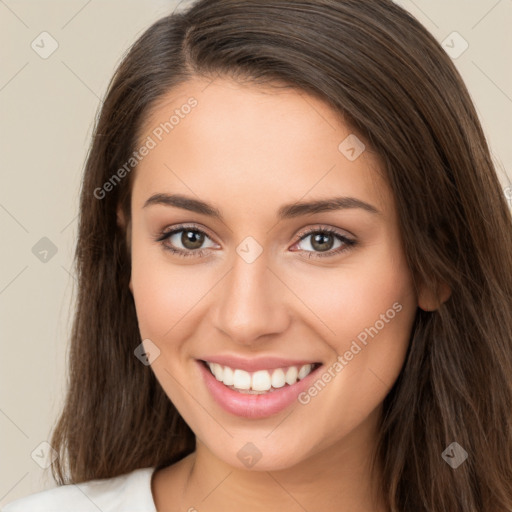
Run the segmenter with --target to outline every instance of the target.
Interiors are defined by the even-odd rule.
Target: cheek
[[[304,405],[304,414],[317,418],[316,428],[324,432],[324,438],[319,448],[328,446],[333,440],[340,439],[363,422],[382,402],[396,381],[404,362],[416,311],[416,307],[407,273],[392,272],[369,271],[362,276],[355,272],[332,284],[338,288],[326,300],[322,318],[334,333],[324,337],[334,351],[323,372],[300,399],[300,403]]]
[[[331,307],[331,321],[336,333],[335,340],[332,345],[338,355],[343,357],[342,363],[343,367],[334,386],[347,407],[355,413],[366,414],[380,403],[391,388],[399,374],[404,361],[417,308],[410,272],[401,255],[386,249],[370,265],[360,268],[365,272],[354,271],[347,279],[335,298],[330,299],[330,304],[339,304],[337,317]]]
[[[302,273],[300,278],[288,276],[296,285],[294,289],[299,297],[304,297],[308,307],[314,313],[315,323],[328,341],[339,353],[362,332],[376,323],[381,326],[381,315],[384,315],[385,328],[381,330],[394,331],[395,336],[400,333],[407,333],[416,309],[416,301],[409,269],[398,246],[381,242],[365,250],[364,254],[355,254],[341,263],[338,267],[327,270],[322,268]]]
[[[302,280],[302,294],[308,297],[308,304],[321,320],[322,326],[316,321],[318,331],[326,332],[324,338],[333,350],[330,365],[340,362],[331,372],[336,376],[329,385],[333,392],[323,398],[327,401],[333,399],[333,407],[337,408],[343,405],[344,414],[364,416],[380,403],[391,388],[400,372],[404,361],[416,312],[416,301],[409,269],[399,248],[391,245],[381,244],[366,252],[366,257],[357,259],[357,263],[342,265],[324,277],[320,274]],[[354,417],[354,422],[361,420]]]
[[[186,313],[195,295],[194,291],[197,287],[190,281],[191,273],[184,271],[178,266],[169,264],[169,256],[158,245],[146,242],[138,241],[136,237],[132,247],[132,267],[131,274],[133,293],[141,337],[150,339],[161,340]]]
[[[193,336],[197,323],[197,319],[204,315],[209,292],[213,290],[219,275],[207,265],[196,265],[184,263],[176,263],[178,257],[168,254],[164,249],[149,243],[133,244],[132,255],[132,281],[133,293],[141,338],[150,338],[164,350],[174,350],[177,346],[174,340],[185,340]]]

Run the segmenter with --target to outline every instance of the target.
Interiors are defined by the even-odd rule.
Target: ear
[[[446,283],[440,283],[438,289],[434,291],[428,288],[424,285],[422,285],[418,295],[418,305],[422,310],[427,311],[434,311],[438,309],[440,305],[447,301],[451,294],[451,290]]]
[[[122,209],[121,205],[118,205],[116,212],[117,225],[125,235],[126,245],[129,252],[131,253],[131,222],[127,220]],[[133,296],[132,277],[130,273],[130,275],[129,288]]]
[[[117,207],[116,211],[117,217],[117,225],[124,231],[126,230],[127,224],[126,219],[124,213],[120,204],[118,204]]]

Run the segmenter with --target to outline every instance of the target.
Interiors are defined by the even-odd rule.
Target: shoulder
[[[151,490],[151,478],[155,468],[150,467],[135,470],[127,474],[107,479],[93,480],[77,484],[65,485],[35,493],[11,502],[4,506],[0,512],[96,512],[100,511],[105,512],[156,512]]]

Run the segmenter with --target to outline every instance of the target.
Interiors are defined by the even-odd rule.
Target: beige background
[[[75,239],[79,184],[96,112],[109,80],[123,53],[152,22],[173,10],[180,2],[159,0],[145,1],[126,0],[30,1],[0,0],[1,32],[1,53],[0,90],[2,162],[0,196],[1,253],[0,280],[0,323],[2,344],[0,402],[0,506],[22,496],[54,486],[50,473],[38,464],[48,461],[51,451],[45,443],[61,405],[66,383],[65,362],[75,283],[71,270]],[[456,52],[464,42],[449,35],[456,31],[470,44],[467,50],[454,60],[468,86],[487,134],[504,189],[511,184],[512,142],[512,69],[509,62],[512,45],[512,0],[400,0],[400,4],[409,10],[442,42],[449,36]],[[59,44],[57,50],[45,60],[30,46],[44,30]],[[46,262],[40,261],[32,247],[49,249],[48,241],[38,242],[46,236],[57,250],[56,254],[48,253]],[[45,49],[50,49],[51,39],[45,39]],[[184,0],[179,9],[190,3]]]

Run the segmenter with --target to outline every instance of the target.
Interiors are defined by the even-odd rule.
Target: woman
[[[98,510],[285,510],[491,512],[512,510],[512,222],[475,109],[456,69],[435,39],[411,16],[388,0],[199,0],[185,12],[163,18],[148,29],[130,50],[115,74],[100,113],[84,175],[76,256],[79,288],[70,357],[70,383],[66,403],[50,442],[60,455],[51,468],[58,485],[71,484],[23,498],[4,509]]]

